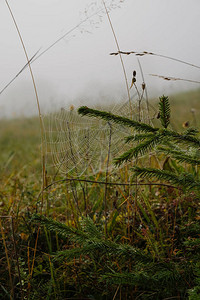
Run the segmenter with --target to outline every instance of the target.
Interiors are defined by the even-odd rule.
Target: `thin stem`
[[[30,286],[30,281],[31,281],[34,269],[35,260],[36,256],[37,249],[38,237],[39,239],[40,224],[38,227],[36,239],[34,250],[33,259],[31,269],[31,271],[28,284],[29,287],[28,292],[28,297],[29,299],[30,290],[31,284]]]
[[[90,19],[94,16],[101,12],[104,9],[99,9],[93,13],[92,14],[88,16],[80,22],[75,26],[69,30],[64,34],[56,40],[45,49],[37,56],[34,55],[33,59],[31,59],[30,63],[32,64],[34,62],[47,52],[52,48],[58,43],[61,41],[68,35],[77,29],[84,23]],[[0,92],[0,94],[3,93],[3,92],[17,77],[25,70],[28,65],[27,63],[11,80]]]
[[[78,173],[76,165],[76,161],[74,155],[73,149],[71,136],[71,132],[69,124],[69,122],[67,122],[67,126],[69,139],[70,150],[72,158],[72,162],[73,161],[75,167],[75,171],[78,178]],[[73,182],[70,182],[74,184],[72,185],[71,183],[72,190],[74,197],[77,207],[78,210],[81,215],[81,212],[79,206],[76,187],[74,180]],[[82,188],[82,185],[81,186]]]
[[[109,129],[110,129],[109,132],[109,139],[108,150],[106,170],[106,180],[105,185],[104,202],[104,206],[105,222],[105,234],[107,237],[107,199],[108,179],[109,172],[108,171],[109,167],[110,155],[111,145],[112,131],[112,127],[110,123],[108,121]]]
[[[7,0],[5,0],[5,2],[7,6],[12,18],[18,34],[20,41],[24,51],[31,76],[33,84],[35,94],[37,105],[39,117],[41,134],[42,146],[42,187],[43,187],[42,190],[44,189],[45,185],[45,153],[43,141],[44,131],[44,127],[42,119],[41,111],[40,106],[38,94],[34,77],[31,66],[30,62],[23,39],[16,21],[10,6]],[[42,196],[42,201],[41,210],[42,212],[43,204],[43,198]]]
[[[14,77],[8,82],[9,83],[5,85],[7,86],[3,86],[5,87],[0,91],[0,95],[4,92],[15,79],[24,71],[29,64],[30,63],[34,62],[33,61],[33,60],[38,53],[40,49],[31,57],[31,58],[25,65],[15,76],[16,77]]]
[[[13,239],[13,243],[14,247],[15,255],[17,263],[17,267],[19,279],[20,287],[21,295],[21,299],[24,299],[24,293],[22,285],[21,275],[20,270],[19,262],[19,258],[17,250],[15,235],[14,230],[14,221],[12,216],[11,218],[11,227]]]
[[[107,182],[107,183],[103,181],[98,181],[85,179],[69,178],[64,178],[66,179],[61,179],[53,182],[44,188],[44,191],[48,189],[54,185],[64,182],[69,181],[85,182],[94,184],[98,184],[116,186],[137,186],[138,184],[141,186],[160,186],[172,188],[180,190],[183,190],[179,187],[173,186],[173,185],[158,183],[125,183]],[[40,192],[37,198],[37,202],[38,201],[42,193],[43,192]]]
[[[193,80],[181,78],[174,77],[168,76],[159,75],[155,74],[148,74],[151,76],[160,78],[168,81],[172,80],[173,81],[183,81],[187,82],[200,84],[200,81]]]
[[[142,86],[143,85],[144,85],[143,88],[143,93],[145,90],[146,99],[146,103],[148,115],[149,123],[150,125],[150,114],[149,101],[148,97],[147,88],[145,80],[143,71],[140,60],[139,61],[139,57],[137,60],[139,65],[140,70],[143,82]]]
[[[184,61],[179,59],[168,56],[163,55],[154,53],[152,52],[142,51],[144,52],[130,51],[120,51],[116,52],[110,53],[110,55],[118,55],[122,54],[126,55],[135,54],[137,56],[142,56],[147,55],[156,56],[164,58],[178,62],[184,64],[200,69],[200,66]]]
[[[129,101],[130,109],[130,114],[132,113],[132,109],[130,93],[128,83],[126,72],[125,68],[120,49],[118,41],[112,24],[107,7],[104,0],[102,0],[104,6],[108,19],[110,25],[114,38],[119,54],[122,67],[124,75],[126,87]]]
[[[19,37],[25,54],[27,61],[27,63],[29,67],[30,72],[33,83],[35,93],[37,104],[40,120],[41,124],[41,128],[43,128],[42,118],[41,113],[40,107],[38,94],[37,91],[36,85],[33,74],[32,70],[26,49],[20,32],[14,16],[10,7],[10,5],[9,5],[7,0],[5,0],[6,4],[8,8],[14,23]]]
[[[9,276],[11,291],[10,299],[12,299],[14,296],[14,289],[12,280],[11,269],[10,261],[9,259],[8,252],[6,244],[4,231],[1,220],[2,216],[0,216],[0,225],[1,233],[3,241],[3,243],[5,251],[7,263]]]

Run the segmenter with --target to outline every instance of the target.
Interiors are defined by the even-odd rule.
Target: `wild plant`
[[[157,117],[160,121],[161,127],[155,127],[119,116],[114,115],[110,113],[91,109],[87,107],[82,107],[77,111],[83,116],[96,117],[107,121],[112,122],[133,128],[135,132],[133,135],[126,137],[126,143],[132,143],[133,147],[114,160],[115,164],[119,166],[121,164],[134,159],[139,158],[154,150],[166,158],[166,154],[168,163],[173,165],[170,170],[154,168],[145,168],[137,166],[133,167],[133,173],[137,176],[150,179],[155,178],[158,180],[164,180],[176,185],[177,186],[184,189],[193,189],[198,190],[200,186],[200,182],[198,178],[198,167],[200,163],[199,154],[200,140],[198,137],[198,130],[194,128],[189,128],[180,133],[172,130],[168,128],[170,124],[170,106],[168,97],[162,96],[159,103],[159,111]],[[180,163],[184,163],[191,167],[197,167],[188,170]]]
[[[113,160],[116,166],[132,161],[133,180],[138,177],[137,186],[139,190],[137,200],[133,205],[137,205],[135,220],[132,224],[131,231],[129,238],[122,240],[122,233],[114,235],[105,234],[103,224],[98,220],[95,225],[90,217],[80,219],[79,226],[69,226],[41,215],[36,215],[32,218],[32,222],[37,223],[46,228],[52,234],[57,233],[66,244],[64,248],[53,253],[53,264],[61,266],[61,274],[71,272],[70,266],[73,261],[77,264],[76,279],[79,281],[77,295],[88,296],[88,289],[90,285],[90,292],[96,296],[100,292],[102,297],[109,297],[119,294],[119,297],[136,297],[144,299],[163,299],[169,297],[177,297],[184,300],[190,292],[191,297],[198,291],[198,287],[191,291],[190,286],[194,286],[194,265],[198,260],[200,255],[199,250],[194,254],[199,242],[198,231],[200,226],[199,221],[193,222],[193,218],[198,212],[199,177],[198,168],[200,161],[198,154],[200,143],[197,129],[191,128],[178,132],[170,129],[170,106],[168,97],[162,96],[159,103],[159,110],[157,118],[160,122],[160,126],[156,127],[103,111],[94,110],[87,107],[81,107],[78,111],[82,116],[97,117],[112,122],[133,128],[134,134],[125,138],[125,142],[131,144],[130,149]],[[150,152],[152,157],[155,154],[162,167],[143,167],[144,162],[149,163],[148,156]],[[60,275],[65,282],[64,286],[70,286],[74,284],[66,275],[65,279]],[[87,288],[84,284],[85,275],[88,279]],[[126,222],[127,217],[123,216],[120,222]],[[155,182],[143,181],[156,178]],[[156,192],[160,200],[155,202]],[[116,227],[111,227],[113,233]],[[146,184],[147,189],[143,190]],[[118,226],[116,221],[114,226]],[[61,278],[57,278],[59,283]],[[137,161],[137,165],[133,164]]]

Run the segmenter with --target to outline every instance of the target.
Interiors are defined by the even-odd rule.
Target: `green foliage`
[[[103,120],[130,127],[132,135],[126,138],[130,151],[119,159],[119,164],[125,163],[109,176],[109,181],[127,183],[123,186],[107,185],[107,213],[104,212],[105,185],[84,182],[85,202],[83,202],[83,192],[79,182],[74,183],[75,191],[70,182],[58,183],[43,193],[43,214],[39,214],[42,204],[38,195],[41,186],[36,175],[40,169],[38,156],[40,139],[37,134],[37,121],[23,120],[18,126],[16,121],[1,121],[1,162],[0,205],[1,215],[10,218],[1,218],[10,265],[15,299],[22,299],[10,216],[13,216],[16,247],[19,258],[19,265],[24,295],[24,299],[149,299],[155,300],[166,299],[199,299],[200,291],[199,270],[200,250],[199,169],[200,160],[198,130],[191,128],[177,132],[171,128],[180,128],[183,121],[189,119],[185,111],[186,103],[175,109],[181,114],[174,114],[178,121],[174,121],[172,106],[171,111],[165,106],[160,113],[160,118],[155,121],[157,128],[125,118],[104,113]],[[0,299],[12,298],[12,289],[10,282],[4,244],[0,232]],[[92,175],[88,169],[89,179],[93,181],[105,181],[105,172]],[[75,195],[80,206],[80,211],[76,210]],[[50,174],[47,172],[47,183],[51,182]],[[162,182],[169,182],[171,185],[158,185]],[[137,185],[131,185],[134,181],[137,175]],[[96,111],[92,110],[91,116],[95,117]],[[105,233],[105,222],[107,222],[107,233]],[[192,106],[197,108],[198,102]],[[130,160],[132,164],[124,164]],[[172,127],[168,124],[171,119]],[[64,178],[57,176],[58,180]],[[174,185],[179,188],[174,190]]]
[[[126,126],[133,127],[138,133],[132,136],[128,136],[126,139],[127,144],[128,143],[132,142],[134,146],[114,160],[115,164],[119,165],[132,159],[146,154],[149,152],[158,148],[161,153],[170,155],[175,160],[180,163],[186,163],[190,165],[198,165],[200,161],[199,158],[188,153],[188,148],[192,149],[196,149],[200,147],[200,140],[197,136],[198,132],[195,128],[190,128],[181,133],[168,129],[170,122],[170,109],[169,98],[165,96],[161,96],[159,103],[159,117],[162,127],[161,129],[125,118],[108,113],[90,109],[87,107],[82,107],[77,111],[83,115],[87,115],[91,117],[97,117],[108,121],[112,121]],[[138,176],[149,179],[154,178],[158,180],[164,180],[183,188],[192,189],[199,189],[200,185],[200,182],[195,175],[185,170],[180,173],[173,172],[172,167],[168,170],[163,170],[152,168],[142,168],[137,166],[133,168],[134,173]],[[182,149],[177,146],[181,144]],[[166,147],[170,144],[170,148]],[[161,145],[159,149],[157,145]]]
[[[146,141],[140,143],[136,146],[128,151],[124,153],[119,157],[114,160],[115,164],[118,165],[122,164],[122,163],[127,161],[133,158],[133,157],[137,158],[139,155],[143,155],[148,151],[150,151],[154,147],[159,144],[162,143],[162,135],[160,134],[156,134],[152,137],[147,136],[149,137],[148,138]]]
[[[81,255],[96,255],[96,253],[101,253],[101,255],[109,255],[117,257],[124,257],[126,260],[131,259],[135,259],[139,260],[148,261],[150,258],[141,251],[129,245],[117,243],[110,240],[105,239],[105,237],[101,231],[99,231],[93,222],[90,218],[83,218],[80,231],[74,228],[53,220],[40,215],[34,215],[32,221],[40,224],[45,226],[49,231],[55,232],[63,238],[68,239],[72,242],[78,244],[80,247],[63,251],[58,251],[56,255],[57,259],[69,258],[78,257]]]
[[[194,288],[190,289],[189,290],[189,300],[193,300],[200,299],[200,263],[196,263],[195,268],[194,267],[195,271],[196,278],[195,280],[196,286]]]
[[[167,128],[170,123],[170,109],[169,98],[164,96],[163,96],[161,97],[160,98],[159,107],[159,111],[161,123],[164,128]]]
[[[172,297],[178,292],[181,297],[185,298],[187,291],[185,287],[185,283],[182,279],[184,275],[185,281],[190,281],[191,273],[187,271],[191,268],[190,263],[186,262],[182,263],[181,260],[177,262],[167,262],[163,259],[156,259],[149,253],[140,249],[127,244],[123,244],[118,241],[114,241],[105,238],[101,227],[97,227],[90,218],[83,218],[79,230],[70,228],[64,224],[60,224],[52,219],[37,214],[33,218],[33,222],[44,226],[52,232],[57,232],[61,237],[65,239],[68,245],[68,249],[57,251],[54,255],[54,262],[58,264],[64,263],[69,266],[75,259],[79,260],[81,256],[82,266],[86,265],[90,268],[86,270],[89,273],[84,275],[88,277],[91,271],[93,275],[90,278],[87,284],[94,281],[94,271],[98,273],[95,286],[100,286],[105,288],[110,298],[109,287],[114,287],[121,286],[123,291],[123,286],[128,291],[128,295],[131,295],[131,290],[135,287],[135,297],[139,295],[143,290],[144,299],[161,299],[165,297]],[[86,271],[79,266],[81,270],[79,276]],[[92,269],[94,265],[95,271]]]
[[[186,163],[194,166],[196,165],[200,165],[200,161],[194,152],[190,154],[189,151],[183,150],[179,148],[174,150],[168,147],[159,147],[158,150],[159,150],[163,153],[167,155],[169,155],[173,158],[177,160],[178,162],[182,163]]]
[[[193,189],[194,188],[200,188],[200,181],[197,181],[194,175],[193,175],[189,173],[182,173],[179,175],[176,174],[172,172],[166,170],[162,170],[150,168],[148,168],[134,167],[133,170],[136,176],[138,176],[144,178],[155,178],[159,180],[165,180],[171,183],[179,186],[183,188]]]
[[[136,121],[123,117],[115,115],[114,114],[103,111],[96,110],[83,106],[78,109],[78,113],[84,116],[86,115],[90,117],[97,117],[102,119],[108,122],[111,121],[115,123],[124,125],[135,129],[142,132],[154,132],[158,131],[158,128],[154,128],[144,123],[140,123]]]

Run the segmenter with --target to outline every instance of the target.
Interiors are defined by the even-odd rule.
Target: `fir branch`
[[[136,147],[132,148],[126,152],[124,153],[119,157],[114,160],[115,164],[118,165],[122,164],[122,163],[127,161],[134,157],[137,158],[139,154],[143,155],[157,145],[162,142],[162,135],[158,134],[157,135],[153,135],[153,137],[146,141],[137,145]]]
[[[172,133],[172,135],[174,139],[175,140],[179,143],[189,144],[194,146],[195,147],[200,147],[200,139],[194,137],[190,135],[180,134],[176,134]]]
[[[146,139],[154,137],[154,134],[150,133],[146,133],[142,134],[137,134],[130,136],[126,137],[125,140],[126,143],[137,141],[142,141]]]
[[[80,237],[83,239],[87,238],[87,236],[84,232],[73,227],[70,227],[60,222],[58,222],[50,218],[48,218],[42,215],[36,214],[34,214],[32,218],[32,222],[37,223],[46,227],[49,231],[53,232],[57,232],[57,234],[63,238],[67,239],[67,238],[75,236]]]
[[[195,158],[193,155],[186,154],[186,151],[178,150],[173,150],[169,148],[159,147],[158,150],[168,155],[170,155],[175,159],[181,163],[186,163],[192,165],[200,165],[200,159]]]
[[[170,287],[174,285],[174,282],[179,280],[182,278],[181,273],[178,272],[177,268],[171,264],[169,262],[169,266],[163,263],[162,265],[162,263],[157,265],[155,264],[149,264],[145,266],[141,266],[133,272],[126,272],[116,273],[118,272],[107,273],[102,276],[101,281],[106,281],[107,283],[122,284],[137,286],[141,286],[141,285],[147,288],[151,285],[151,288],[157,290],[158,285],[160,287],[166,288],[166,286]]]
[[[41,215],[34,215],[32,219],[33,222],[45,226],[48,230],[52,232],[56,232],[61,237],[75,243],[75,248],[62,251],[58,251],[55,256],[55,260],[59,260],[65,258],[69,258],[78,257],[81,255],[95,255],[99,251],[103,255],[109,255],[117,257],[123,257],[126,259],[136,259],[142,261],[150,261],[153,259],[141,250],[133,247],[129,245],[114,242],[110,240],[106,240],[103,234],[98,230],[96,226],[91,219],[87,218],[82,219],[80,231],[75,228],[67,226],[50,218],[47,218]]]
[[[107,284],[127,285],[131,285],[135,286],[140,285],[145,282],[147,283],[147,280],[149,283],[149,277],[147,272],[145,271],[136,271],[138,272],[131,273],[127,272],[119,273],[114,272],[112,273],[107,273],[101,277],[101,281],[106,281]]]
[[[184,135],[190,135],[194,136],[198,134],[199,132],[199,130],[195,128],[192,127],[188,128],[188,129],[184,131]]]
[[[152,257],[148,254],[147,254],[142,250],[135,248],[130,245],[126,244],[117,243],[110,240],[106,240],[103,238],[100,239],[87,237],[87,239],[80,244],[79,243],[80,246],[76,245],[76,248],[64,250],[65,251],[58,251],[55,256],[54,260],[58,261],[59,260],[67,259],[71,259],[75,257],[86,256],[86,255],[90,257],[95,256],[99,253],[101,253],[102,258],[104,255],[114,257],[123,258],[126,260],[130,260],[135,261],[133,260],[141,261],[146,263],[152,261]]]
[[[82,219],[81,223],[81,227],[84,231],[85,232],[89,234],[89,237],[97,238],[99,239],[103,238],[103,235],[94,223],[92,219],[88,217],[86,217]]]
[[[158,128],[154,128],[151,126],[144,123],[142,123],[120,116],[114,115],[114,114],[103,111],[95,110],[87,107],[87,106],[83,106],[78,109],[78,113],[84,116],[86,115],[90,117],[97,117],[103,119],[107,121],[111,121],[115,123],[123,125],[134,128],[138,131],[145,132],[157,132],[158,130]]]
[[[200,147],[200,139],[196,138],[193,134],[191,135],[190,136],[188,132],[180,134],[177,132],[170,130],[165,129],[161,129],[160,132],[162,135],[166,137],[166,141],[170,138],[171,138],[178,143],[180,143],[192,145],[195,147]]]
[[[200,186],[200,181],[197,181],[193,175],[189,173],[181,173],[180,175],[176,175],[175,173],[165,170],[154,169],[152,168],[148,168],[134,167],[133,170],[136,176],[147,178],[155,178],[159,180],[166,180],[181,187],[190,189],[193,188],[199,188]]]
[[[160,117],[161,123],[164,128],[167,128],[170,122],[170,109],[169,98],[163,95],[163,96],[158,99],[160,99],[159,106]]]

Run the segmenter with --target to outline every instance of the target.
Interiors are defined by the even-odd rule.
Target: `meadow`
[[[7,299],[200,299],[200,259],[199,234],[200,225],[199,192],[200,187],[199,178],[199,143],[198,132],[194,128],[199,128],[200,99],[200,90],[194,91],[173,95],[166,101],[152,100],[152,105],[160,115],[155,115],[151,125],[138,122],[129,124],[136,131],[129,138],[126,155],[117,153],[110,163],[116,165],[113,170],[108,169],[93,173],[88,170],[87,177],[80,176],[76,180],[72,175],[52,174],[47,167],[45,174],[45,191],[41,194],[42,180],[41,153],[41,138],[38,118],[0,119],[0,231],[0,299]],[[79,112],[84,115],[90,114],[89,118],[99,118],[123,126],[128,125],[128,120],[117,120],[113,116],[82,108]],[[165,107],[165,103],[170,105]]]

